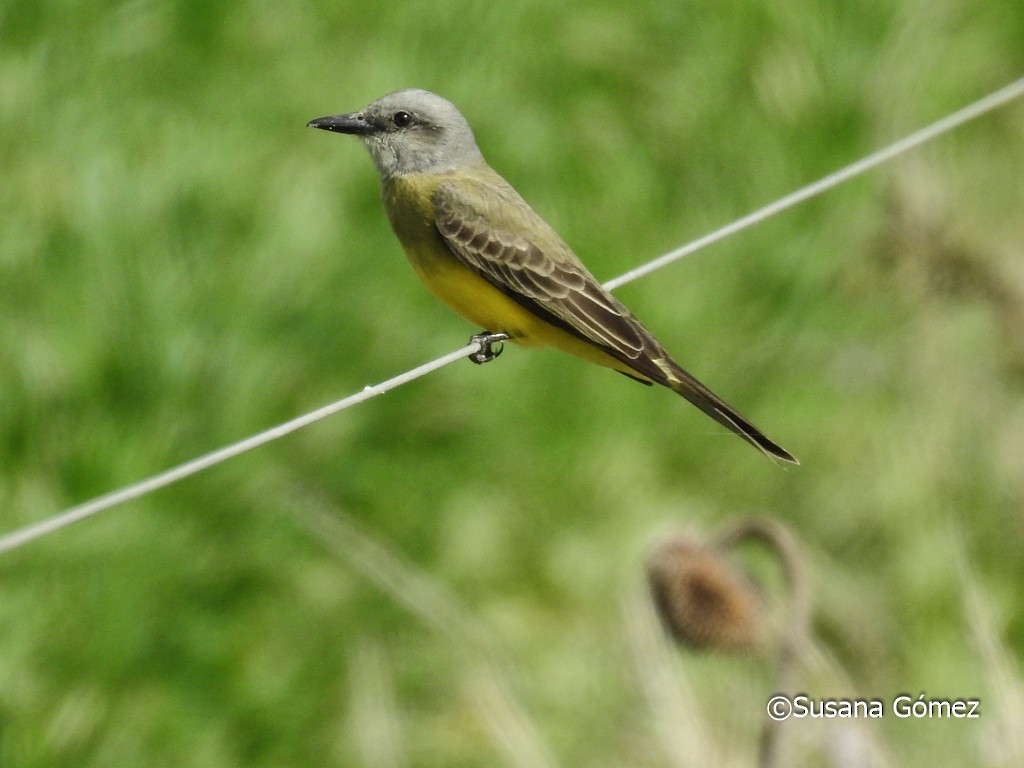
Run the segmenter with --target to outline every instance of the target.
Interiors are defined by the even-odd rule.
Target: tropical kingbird
[[[794,463],[798,461],[672,360],[664,348],[624,305],[603,288],[564,241],[483,158],[467,120],[450,102],[425,90],[409,89],[388,94],[358,112],[314,119],[308,126],[359,137],[368,149],[379,173],[385,210],[394,231],[418,276],[439,299],[471,322],[524,346],[549,346],[612,369],[648,385],[656,383],[672,389],[715,420],[772,457]]]

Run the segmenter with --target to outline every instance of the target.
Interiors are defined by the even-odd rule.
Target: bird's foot
[[[500,332],[495,333],[487,331],[473,335],[470,340],[471,343],[478,343],[480,346],[479,350],[469,355],[469,359],[476,364],[483,364],[489,362],[499,356],[503,350],[503,346],[502,342],[510,338],[508,334]]]

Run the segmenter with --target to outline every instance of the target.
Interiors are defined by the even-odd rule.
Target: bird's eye
[[[399,128],[404,128],[409,126],[412,122],[412,116],[407,111],[398,111],[393,115],[392,119],[395,126]]]

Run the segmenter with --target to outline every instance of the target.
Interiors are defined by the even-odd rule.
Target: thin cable
[[[360,392],[257,434],[204,455],[111,493],[101,496],[40,522],[15,531],[0,538],[0,554],[16,548],[115,506],[150,493],[275,440],[347,408],[358,404],[478,352],[482,349],[480,342],[474,341],[465,347],[378,384],[366,387]]]
[[[277,439],[308,425],[481,351],[481,342],[474,341],[467,346],[324,407],[125,487],[69,509],[43,521],[12,532],[0,538],[0,554],[4,553],[125,502],[143,496]],[[764,220],[885,162],[917,146],[1024,95],[1024,77],[1007,86],[885,148],[807,186],[730,224],[605,283],[604,288],[611,290],[647,275],[684,257]]]
[[[642,277],[820,194],[909,150],[1024,95],[1024,77],[940,120],[850,165],[700,238],[605,283],[606,290],[612,290]]]

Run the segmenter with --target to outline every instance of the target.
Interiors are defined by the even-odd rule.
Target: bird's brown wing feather
[[[434,196],[436,225],[439,233],[456,258],[529,310],[569,332],[596,345],[640,373],[663,383],[666,374],[651,359],[666,354],[660,345],[620,301],[604,290],[569,248],[512,189],[463,179],[441,183]],[[513,228],[538,234],[535,239],[512,233]],[[520,221],[509,220],[509,216],[518,217]]]

